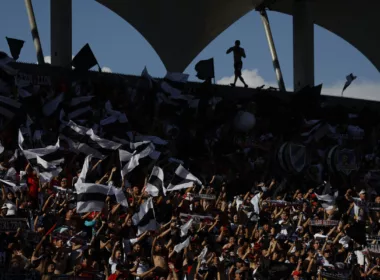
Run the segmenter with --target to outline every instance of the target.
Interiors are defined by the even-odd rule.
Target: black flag
[[[346,76],[346,81],[342,91],[342,95],[343,97],[343,93],[351,84],[357,77],[355,76],[351,73],[350,75]]]
[[[24,41],[22,40],[15,39],[6,37],[6,39],[8,43],[10,50],[12,56],[14,60],[17,60],[19,57],[21,50],[22,49],[24,45]]]
[[[73,59],[72,62],[72,66],[77,70],[81,70],[86,71],[90,69],[94,66],[97,65],[99,66],[97,60],[94,55],[89,45],[90,44],[86,44],[78,53]]]
[[[198,62],[195,66],[195,70],[197,71],[197,75],[196,76],[201,80],[207,80],[215,77],[214,68],[214,59],[212,58],[207,60],[202,60]]]

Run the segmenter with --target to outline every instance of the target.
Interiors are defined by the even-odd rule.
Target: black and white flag
[[[351,73],[350,75],[346,76],[346,81],[342,91],[342,97],[345,90],[346,90],[357,77],[355,76]]]
[[[182,93],[188,80],[189,76],[188,74],[178,73],[167,73],[161,85],[162,90],[168,94],[169,94],[170,98],[175,99],[180,99],[187,100],[190,98],[189,97],[182,95]]]
[[[100,125],[103,126],[111,124],[117,122],[121,124],[129,122],[128,121],[126,114],[122,112],[115,110],[114,110],[110,101],[107,101],[105,105],[105,109],[107,113],[107,115],[105,119],[101,120]]]
[[[147,184],[145,191],[151,195],[151,196],[156,197],[163,194],[164,195],[166,194],[166,190],[164,186],[164,174],[163,170],[159,167],[158,166],[154,166]]]
[[[15,100],[4,96],[0,96],[0,115],[1,115],[8,119],[11,119],[20,111],[21,105],[22,104]]]
[[[152,231],[157,229],[157,223],[155,217],[154,208],[152,198],[148,198],[144,203],[140,205],[140,209],[138,213],[136,213],[132,216],[132,220],[134,224],[138,227],[138,231],[137,235],[139,235],[147,231]]]
[[[113,187],[105,185],[92,183],[75,183],[75,187],[77,194],[77,213],[85,213],[95,211],[100,211],[103,209],[107,196],[111,196],[114,195],[113,191]]]
[[[175,172],[170,184],[169,185],[166,190],[167,192],[177,190],[183,189],[191,187],[195,184],[202,185],[201,181],[187,170],[181,165],[179,165]]]
[[[104,205],[107,196],[109,196],[115,200],[123,206],[128,207],[127,200],[122,190],[110,185],[105,185],[93,183],[86,182],[86,178],[89,168],[90,163],[92,156],[87,156],[84,162],[81,172],[77,181],[75,187],[77,194],[77,213],[84,213],[94,211],[101,211]]]
[[[53,161],[49,162],[38,156],[36,158],[36,165],[32,164],[33,168],[37,171],[40,176],[41,183],[42,182],[50,182],[52,178],[58,176],[62,169],[59,165],[59,164],[63,163],[64,159],[62,158],[55,161]]]
[[[84,154],[88,155],[92,154],[97,158],[103,158],[112,152],[120,148],[123,145],[110,140],[104,139],[95,134],[93,130],[79,125],[72,121],[70,121],[62,130],[60,138],[66,141],[72,149]]]
[[[301,130],[301,136],[303,140],[303,143],[310,143],[314,141],[317,142],[325,136],[330,130],[330,126],[326,123],[320,120],[304,120],[304,123]]]
[[[59,94],[47,102],[43,107],[43,114],[47,117],[48,117],[55,113],[60,107],[64,99],[64,93],[61,93]]]
[[[144,158],[155,154],[155,147],[153,143],[149,141],[145,141],[141,142],[125,144],[119,151],[119,155],[121,167],[121,176],[123,177],[130,172],[139,165],[139,161]]]
[[[23,148],[24,138],[21,131],[19,129],[18,143],[20,148],[27,160],[31,161],[31,160],[35,159],[36,161],[37,157],[43,157],[56,152],[58,151],[60,147],[60,143],[59,138],[55,146],[51,145],[44,148],[29,149],[25,149]]]
[[[86,119],[90,117],[89,115],[92,114],[92,109],[93,111],[91,104],[94,97],[95,96],[83,96],[79,97],[75,97],[71,99],[68,107],[64,109],[64,113],[67,120],[76,120],[86,118]]]

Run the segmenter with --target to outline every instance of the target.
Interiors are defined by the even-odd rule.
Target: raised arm
[[[226,53],[227,54],[231,53],[233,51],[233,47],[232,47],[228,49]]]

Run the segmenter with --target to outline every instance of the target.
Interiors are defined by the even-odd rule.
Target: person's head
[[[314,240],[313,247],[316,251],[317,250],[319,249],[320,244],[318,240],[316,240],[315,242]]]
[[[50,263],[47,267],[47,273],[50,273],[48,274],[53,273],[54,273],[55,269],[55,264],[54,263]]]
[[[241,42],[240,44],[240,40],[236,40],[235,42],[235,46],[238,46],[236,47],[240,46]]]
[[[133,193],[136,195],[138,195],[140,192],[139,188],[136,186],[134,186],[133,189]]]
[[[281,216],[282,220],[287,221],[288,219],[288,215],[285,211]]]
[[[238,215],[235,214],[233,217],[233,221],[234,223],[238,223]]]
[[[9,191],[7,194],[7,199],[9,200],[13,200],[14,199],[14,195],[13,192]]]
[[[121,250],[117,250],[115,253],[115,258],[119,260],[122,258],[122,254]]]
[[[135,243],[133,246],[133,252],[138,253],[141,251],[141,245],[139,243]]]
[[[267,223],[263,225],[263,229],[264,231],[268,231],[269,229],[269,223],[268,225]]]
[[[62,178],[61,182],[60,183],[61,187],[63,188],[67,188],[67,178]]]
[[[4,216],[7,214],[8,208],[5,204],[4,204],[1,209],[1,214]]]
[[[127,226],[130,227],[132,226],[132,220],[130,217],[127,221]]]
[[[375,201],[375,203],[380,204],[380,196],[376,196]]]
[[[365,190],[361,190],[359,194],[360,199],[361,199],[365,200],[366,198],[366,191]]]
[[[66,219],[71,219],[73,217],[74,213],[75,212],[71,209],[69,209],[66,214]]]
[[[161,243],[157,242],[155,245],[154,250],[154,252],[158,254],[162,252],[162,247]]]

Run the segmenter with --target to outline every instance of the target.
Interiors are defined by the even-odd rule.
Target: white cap
[[[366,194],[366,191],[365,190],[361,190],[359,194],[359,195],[364,194]]]

